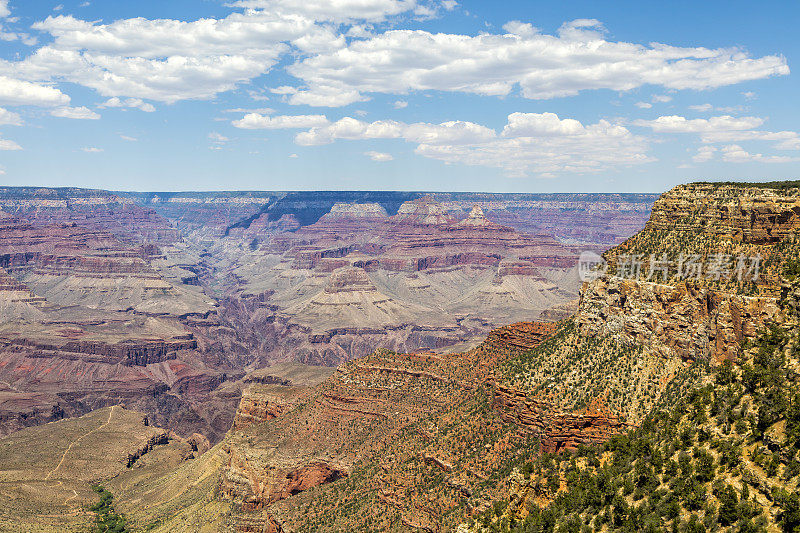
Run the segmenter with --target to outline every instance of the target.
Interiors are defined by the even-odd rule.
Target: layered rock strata
[[[654,230],[684,230],[701,231],[723,239],[756,244],[773,244],[800,231],[800,188],[781,189],[733,184],[714,184],[708,183],[677,186],[661,196],[655,203],[646,228]]]
[[[559,412],[542,400],[532,400],[494,382],[493,373],[497,362],[535,347],[554,331],[553,324],[519,323],[496,330],[481,347],[463,354],[444,355],[433,353],[398,354],[382,351],[340,366],[335,374],[315,389],[298,392],[288,408],[280,408],[287,400],[268,395],[292,388],[273,384],[256,398],[243,397],[234,429],[223,444],[227,459],[220,486],[221,492],[235,503],[242,515],[236,521],[251,529],[256,523],[268,528],[271,523],[290,530],[300,523],[294,509],[310,500],[303,495],[316,486],[315,498],[323,497],[329,484],[337,485],[350,478],[364,479],[363,469],[376,469],[375,482],[352,481],[361,498],[375,499],[376,512],[398,517],[401,522],[435,530],[442,511],[430,509],[408,483],[422,463],[429,472],[444,475],[444,482],[436,485],[446,492],[436,497],[447,506],[470,501],[487,468],[506,454],[511,442],[536,436],[541,443],[541,450],[555,452],[601,441],[628,428],[619,418],[597,407],[577,412]],[[490,423],[491,411],[473,416],[475,427],[462,416],[461,409],[475,409],[474,401],[482,396],[487,385],[492,392],[493,408],[499,417]],[[470,446],[499,430],[510,421],[518,428],[476,455]],[[436,428],[437,424],[449,424],[448,420],[466,425],[454,436]],[[483,436],[465,437],[467,427]],[[351,497],[335,491],[344,502]]]
[[[746,341],[754,339],[765,326],[781,318],[777,298],[739,295],[717,290],[700,283],[663,284],[613,277],[608,277],[586,284],[582,290],[576,322],[584,335],[614,335],[626,342],[641,344],[666,356],[675,354],[687,360],[707,360],[717,362],[735,359]]]
[[[575,451],[580,445],[589,446],[604,443],[613,436],[626,432],[631,426],[620,417],[604,409],[589,409],[582,412],[572,413],[558,412],[548,402],[529,397],[526,393],[497,384],[495,396],[495,407],[501,411],[504,420],[514,423],[537,436],[540,440],[542,451],[546,453],[558,453],[565,450]]]

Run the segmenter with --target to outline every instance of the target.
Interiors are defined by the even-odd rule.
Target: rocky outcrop
[[[325,292],[331,294],[361,291],[377,291],[366,272],[362,269],[358,268],[343,268],[336,271],[331,275],[325,288]]]
[[[340,479],[348,475],[347,470],[333,464],[317,460],[286,465],[272,465],[265,470],[261,460],[234,447],[223,447],[229,458],[220,485],[220,491],[224,496],[241,504],[241,510],[245,512],[258,511],[273,503],[293,496],[311,488]]]
[[[372,502],[370,513],[390,513],[386,520],[411,524],[434,531],[446,510],[463,504],[478,493],[492,466],[520,442],[528,442],[533,430],[519,423],[517,429],[509,430],[502,406],[487,404],[487,382],[500,360],[534,346],[552,331],[551,325],[526,323],[505,328],[473,351],[448,355],[426,352],[404,354],[379,350],[369,356],[343,364],[329,378],[281,413],[270,411],[270,402],[260,403],[265,394],[290,387],[266,384],[255,399],[246,390],[240,410],[244,424],[231,432],[223,444],[227,459],[220,483],[220,493],[237,505],[234,523],[249,527],[256,523],[279,522],[286,531],[296,529],[307,517],[299,517],[297,509],[309,503],[308,489],[315,487],[315,503],[325,499],[344,502],[353,498]],[[594,431],[584,429],[585,421],[564,419],[545,445],[556,451],[598,438],[600,423],[589,415]],[[418,476],[443,476],[429,494],[418,491],[414,483]],[[444,509],[424,503],[431,497],[446,504]],[[551,413],[542,413],[540,425],[555,420],[546,418]],[[322,511],[322,506],[312,505],[315,514]],[[360,530],[357,526],[350,529],[341,524],[339,530]],[[266,420],[259,423],[248,423],[252,418]]]
[[[526,351],[532,349],[537,346],[545,339],[554,333],[557,326],[555,323],[536,322],[520,322],[493,330],[488,336],[485,343],[490,346],[508,350]]]
[[[375,203],[365,203],[361,204],[357,203],[352,204],[340,202],[336,202],[328,213],[319,220],[325,223],[330,223],[341,220],[347,223],[352,219],[367,219],[382,220],[387,218],[388,214],[382,205]]]
[[[134,451],[130,452],[127,457],[126,464],[127,468],[132,468],[141,457],[160,445],[165,445],[169,443],[169,433],[163,430],[159,433],[152,435]]]
[[[767,324],[780,318],[779,306],[775,297],[746,296],[720,291],[701,283],[685,282],[673,285],[661,284],[614,277],[597,279],[583,285],[576,322],[584,335],[614,335],[626,342],[638,343],[665,354],[677,354],[685,359],[719,361],[736,358],[743,342],[753,339]]]
[[[291,406],[291,402],[286,400],[284,395],[259,393],[251,389],[244,392],[240,402],[232,426],[232,430],[242,430],[253,424],[257,424],[266,422],[280,416]]]
[[[546,453],[556,453],[566,450],[575,450],[582,445],[589,446],[603,443],[613,436],[626,432],[631,427],[622,418],[596,406],[583,412],[571,413],[558,412],[545,401],[530,397],[528,394],[496,383],[495,388],[494,404],[505,421],[516,423],[539,438],[542,451]]]
[[[698,230],[720,238],[747,243],[762,244],[775,243],[800,231],[800,188],[779,189],[731,184],[700,184],[678,185],[661,196],[654,204],[650,219],[647,224],[647,229],[680,230],[685,229]]]
[[[392,218],[394,222],[400,224],[423,225],[433,225],[448,224],[454,219],[446,215],[442,205],[426,197],[415,200],[404,202],[399,208],[396,215]]]

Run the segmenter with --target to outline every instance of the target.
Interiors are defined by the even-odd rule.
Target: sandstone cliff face
[[[795,254],[794,242],[800,230],[800,191],[796,189],[777,189],[705,184],[691,184],[675,187],[657,200],[645,229],[605,255],[613,267],[621,254],[666,256],[673,263],[670,280],[654,283],[641,278],[625,279],[609,275],[583,285],[576,322],[585,335],[611,334],[626,342],[638,343],[665,356],[677,355],[685,359],[702,359],[716,362],[737,357],[741,344],[754,337],[767,323],[781,319],[777,303],[781,270],[784,261]],[[680,254],[696,254],[704,261],[718,253],[733,257],[739,254],[762,257],[755,281],[738,282],[735,278],[712,280],[704,269],[699,279],[679,280],[674,275],[675,263]]]
[[[800,189],[779,190],[768,188],[705,184],[690,184],[676,187],[664,194],[655,202],[647,228],[652,229],[678,230],[685,229],[700,230],[722,238],[749,243],[763,244],[774,243],[800,230]]]
[[[241,510],[234,520],[243,532],[259,527],[291,529],[318,522],[330,530],[386,525],[394,522],[431,531],[441,531],[443,517],[457,508],[481,509],[483,480],[535,439],[541,444],[535,450],[556,452],[605,440],[628,427],[621,419],[598,405],[575,412],[562,412],[542,398],[534,398],[495,382],[494,373],[498,362],[536,347],[556,330],[553,323],[517,323],[492,332],[485,343],[468,353],[446,355],[431,353],[398,354],[384,351],[341,365],[333,375],[316,389],[291,393],[292,386],[259,385],[245,391],[233,429],[223,444],[227,459],[219,490]],[[420,485],[427,477],[438,480],[428,489]],[[342,509],[353,509],[348,517]]]
[[[675,354],[685,359],[719,361],[736,359],[743,342],[755,338],[765,325],[779,318],[779,308],[775,297],[754,297],[727,293],[701,284],[683,283],[671,285],[611,277],[584,284],[575,321],[584,335],[613,335],[627,342],[641,344],[666,356]]]

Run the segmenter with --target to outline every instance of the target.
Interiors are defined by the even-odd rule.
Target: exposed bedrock
[[[322,331],[296,322],[292,317],[276,309],[267,297],[232,298],[221,301],[218,317],[211,315],[206,319],[188,319],[189,328],[197,333],[198,346],[205,360],[211,363],[214,358],[234,367],[263,367],[277,361],[294,361],[311,365],[335,366],[344,361],[369,354],[381,347],[400,352],[412,352],[424,348],[443,348],[456,344],[481,332],[475,324],[426,325],[413,323],[410,316],[403,322],[392,324],[376,324],[364,327],[353,326],[331,327]],[[353,269],[357,272],[341,272],[323,291],[323,296],[329,297],[330,301],[322,297],[309,303],[310,309],[358,307],[363,300],[372,303],[384,301],[386,296],[378,293],[360,269]]]
[[[62,351],[47,351],[24,345],[8,345],[0,351],[0,434],[8,434],[21,428],[36,425],[65,417],[79,416],[97,408],[120,404],[146,412],[155,423],[172,429],[183,436],[198,432],[217,442],[229,428],[239,399],[239,389],[222,387],[226,380],[226,375],[183,360],[192,353],[180,350],[165,360],[144,365],[126,365],[102,355]]]
[[[496,384],[494,404],[506,421],[516,423],[539,437],[542,451],[548,453],[557,453],[564,450],[575,450],[581,445],[596,445],[609,440],[612,436],[626,432],[630,427],[622,418],[602,409],[589,409],[584,412],[572,413],[564,413],[556,411],[545,401],[538,400],[512,388]]]
[[[576,321],[584,335],[613,335],[624,341],[639,343],[667,355],[675,354],[687,359],[703,359],[716,362],[737,357],[743,342],[755,338],[765,325],[779,318],[777,298],[764,296],[746,296],[719,291],[702,284],[683,283],[669,285],[612,277],[599,279],[583,285]]]
[[[137,205],[132,199],[122,197],[107,191],[72,188],[0,187],[0,209],[18,217],[36,221],[41,224],[55,224],[85,226],[109,232],[125,241],[140,243],[144,241],[163,244],[175,242],[181,238],[177,229],[166,219],[156,213],[153,209]]]
[[[178,350],[194,350],[197,346],[195,339],[167,340],[163,341],[143,340],[127,340],[114,344],[98,341],[82,341],[72,340],[59,345],[48,344],[21,338],[11,339],[0,339],[0,350],[21,352],[32,358],[47,358],[54,357],[82,359],[86,361],[116,363],[131,366],[144,366],[176,358]]]
[[[421,418],[480,386],[492,367],[489,363],[497,354],[518,352],[546,337],[549,324],[520,324],[504,328],[505,333],[496,335],[494,341],[471,355],[445,356],[433,353],[394,353],[382,349],[370,356],[343,364],[326,380],[313,390],[283,385],[254,385],[244,393],[238,409],[232,433],[225,446],[230,459],[220,486],[225,496],[242,503],[242,509],[257,510],[314,486],[330,482],[348,474],[350,466],[386,435]],[[247,435],[260,435],[266,433],[276,440],[274,450],[266,454],[260,448],[250,448]],[[374,431],[376,440],[365,437]]]
[[[650,229],[666,229],[670,230],[699,229],[717,237],[748,243],[761,244],[775,243],[789,235],[796,234],[800,229],[800,192],[796,189],[787,191],[765,188],[703,184],[690,184],[678,186],[663,194],[654,204],[651,216],[646,227]]]

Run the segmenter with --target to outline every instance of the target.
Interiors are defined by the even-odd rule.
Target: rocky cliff
[[[556,452],[602,441],[628,428],[626,423],[599,404],[572,412],[559,410],[544,399],[533,400],[495,381],[496,364],[537,347],[557,330],[549,323],[518,323],[492,332],[486,342],[476,349],[460,354],[413,353],[403,354],[381,351],[338,367],[336,373],[316,388],[301,391],[291,386],[270,384],[246,393],[240,406],[236,425],[222,445],[227,458],[219,488],[239,511],[236,521],[244,527],[279,527],[287,530],[318,525],[327,530],[389,527],[392,523],[434,531],[442,529],[456,517],[483,509],[487,497],[503,487],[495,486],[488,492],[485,480],[498,469],[534,450]]]
[[[654,205],[651,217],[644,230],[605,254],[610,264],[608,274],[583,286],[576,321],[584,334],[613,334],[626,341],[642,344],[665,355],[678,355],[686,359],[702,359],[717,362],[738,357],[743,344],[753,339],[766,324],[781,320],[777,299],[780,294],[780,277],[787,261],[796,256],[798,233],[800,229],[800,191],[796,188],[702,183],[679,186],[665,193]],[[695,257],[699,266],[683,275],[679,271],[681,258]],[[648,263],[651,257],[659,257],[659,268],[667,269],[650,278]],[[634,257],[643,263],[639,272],[622,267]],[[713,271],[712,266],[719,257],[723,262]],[[741,260],[749,270],[739,271]]]
[[[744,343],[753,339],[766,325],[778,319],[780,314],[776,297],[745,296],[714,289],[702,283],[683,282],[675,285],[609,277],[585,285],[582,291],[576,322],[584,335],[614,335],[626,341],[643,345],[666,356],[676,355],[688,360],[700,359],[716,362],[736,359]]]
[[[800,191],[797,187],[779,188],[742,184],[722,184],[703,183],[677,186],[661,196],[654,204],[651,215],[646,227],[650,230],[682,231],[686,230],[707,232],[720,239],[757,244],[774,244],[787,237],[796,235],[800,229]]]
[[[619,416],[612,413],[600,403],[578,412],[561,412],[545,401],[534,398],[523,392],[501,385],[497,385],[495,396],[495,406],[502,414],[504,420],[514,423],[531,432],[541,440],[541,451],[548,453],[558,453],[566,450],[575,451],[580,446],[591,446],[604,443],[613,436],[623,433],[632,426]]]

